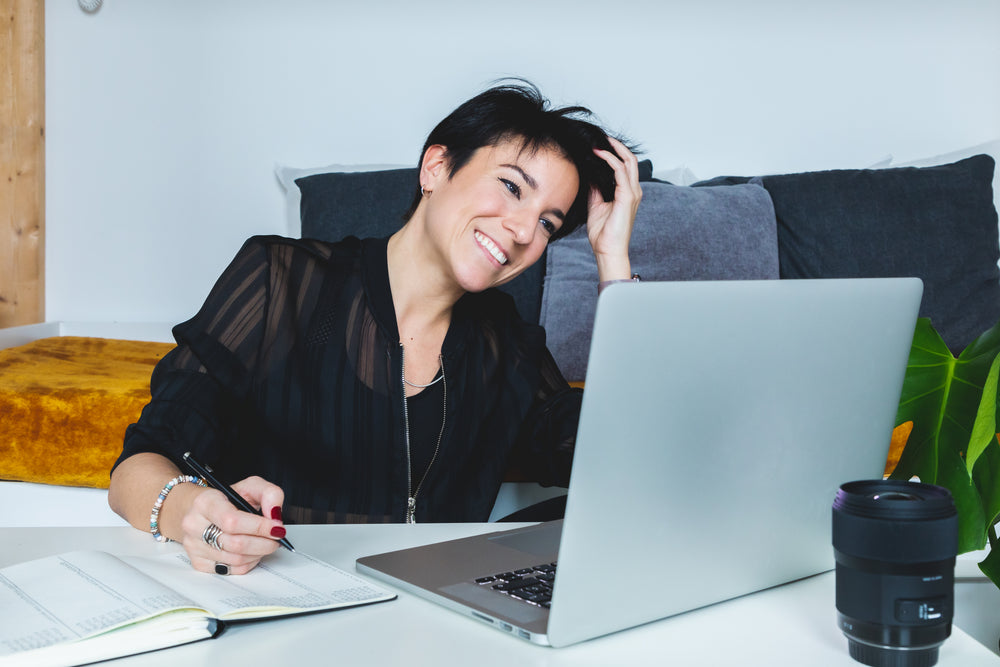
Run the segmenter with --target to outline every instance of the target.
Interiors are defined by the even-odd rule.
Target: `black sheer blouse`
[[[178,345],[154,369],[151,384],[152,398],[137,422],[128,428],[119,462],[140,451],[157,452],[181,464],[182,453],[190,450],[229,483],[257,474],[285,489],[285,521],[302,523],[403,521],[414,480],[409,480],[400,345],[386,267],[386,239],[349,239],[336,243],[258,236],[248,240],[216,284],[199,313],[173,330]],[[567,385],[546,348],[544,330],[519,318],[511,298],[495,289],[459,299],[442,348],[444,405],[444,426],[440,448],[416,496],[416,521],[486,521],[506,472],[515,467],[524,477],[549,485],[567,486],[581,394]]]

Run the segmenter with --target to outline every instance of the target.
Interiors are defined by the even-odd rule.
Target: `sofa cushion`
[[[913,167],[872,170],[839,170],[765,176],[760,180],[771,195],[777,216],[781,278],[828,278],[917,276],[925,282],[920,315],[929,318],[950,348],[957,353],[1000,318],[1000,281],[997,213],[993,202],[992,183],[995,163],[989,155],[978,155],[949,164],[920,168]],[[711,185],[742,180],[729,177],[706,182]]]
[[[330,172],[302,177],[295,181],[301,193],[302,237],[336,241],[350,235],[365,237],[390,235],[399,229],[405,221],[403,217],[418,186],[416,168],[360,172]]]
[[[286,233],[289,237],[298,238],[302,237],[301,224],[301,191],[295,181],[304,177],[323,173],[360,172],[405,169],[411,165],[399,164],[331,164],[315,167],[298,168],[279,164],[275,170],[275,175],[284,192],[285,215],[287,228]]]
[[[647,281],[746,279],[773,279],[778,277],[778,257],[774,210],[766,190],[755,184],[710,188],[695,188],[645,181],[630,246],[632,269]],[[546,259],[547,265],[540,320],[546,329],[548,346],[568,381],[583,381],[585,376],[597,297],[598,271],[584,227],[550,245]]]
[[[390,236],[404,224],[404,215],[418,186],[417,168],[387,170],[317,173],[298,178],[293,181],[300,192],[301,233],[303,238],[314,238],[327,241],[337,241],[347,236],[370,237]],[[545,269],[544,254],[542,259],[513,280],[499,288],[512,296],[522,318],[538,323],[542,292],[542,279]],[[642,181],[652,178],[652,163],[648,160],[640,161],[639,171]]]
[[[1000,161],[1000,138],[966,147],[953,151],[928,157],[920,157],[915,159],[899,160],[894,158],[884,167],[923,167],[943,165],[959,161],[971,157],[983,154],[991,156],[995,162]],[[994,168],[993,189],[994,207],[1000,212],[1000,169]]]

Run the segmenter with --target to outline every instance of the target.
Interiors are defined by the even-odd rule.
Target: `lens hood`
[[[835,550],[843,555],[894,563],[918,563],[944,560],[955,557],[957,550],[957,512],[950,492],[942,487],[923,483],[892,480],[874,480],[846,483],[837,491],[833,506],[833,534]]]
[[[955,506],[950,492],[942,487],[925,483],[896,480],[863,480],[843,484],[837,492],[834,502],[835,510],[866,517],[894,520],[926,520],[951,517],[956,514]]]

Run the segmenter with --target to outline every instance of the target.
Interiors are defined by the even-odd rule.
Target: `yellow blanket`
[[[78,337],[52,337],[0,351],[0,479],[36,482],[59,485],[108,488],[110,468],[120,453],[126,427],[136,421],[149,398],[149,382],[154,365],[172,348],[174,344]]]

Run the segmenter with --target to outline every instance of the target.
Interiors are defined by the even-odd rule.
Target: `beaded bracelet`
[[[152,508],[150,519],[150,531],[154,539],[159,542],[167,542],[171,540],[160,533],[158,525],[158,515],[167,496],[176,485],[182,483],[195,483],[203,487],[207,487],[206,481],[198,477],[187,475],[183,475],[174,478],[167,482],[159,494]]]

